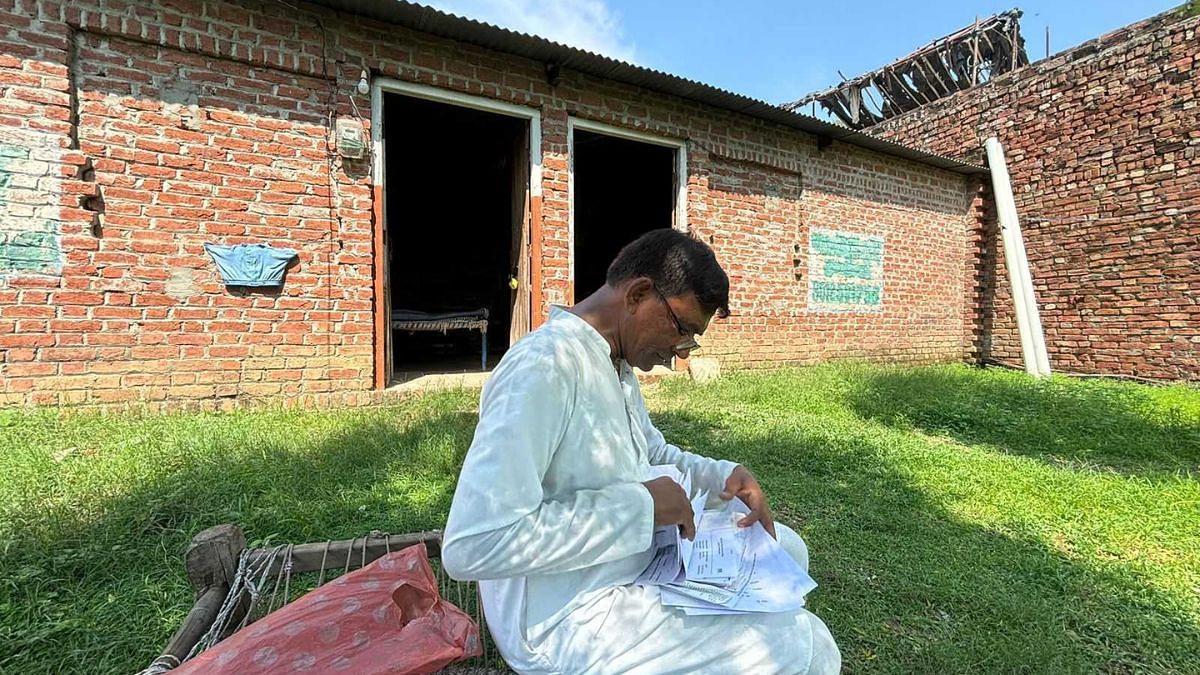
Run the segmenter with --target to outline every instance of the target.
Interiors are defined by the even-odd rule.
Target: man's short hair
[[[668,297],[677,297],[693,293],[704,311],[722,318],[729,315],[729,280],[710,247],[701,241],[676,230],[664,228],[650,231],[622,248],[607,270],[606,282],[613,287],[626,280],[642,277],[651,279],[660,292]]]

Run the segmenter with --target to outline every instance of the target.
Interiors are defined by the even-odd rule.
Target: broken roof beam
[[[929,59],[926,62],[929,66],[938,76],[940,80],[948,83],[948,94],[963,90],[969,87],[969,83],[962,79],[955,76],[951,69],[951,50],[944,50],[938,53],[939,58]]]
[[[897,75],[894,69],[889,69],[883,73],[879,79],[874,80],[875,85],[886,95],[893,108],[903,111],[913,110],[929,100],[922,101],[918,99],[919,95],[903,78]]]
[[[838,95],[827,103],[822,101],[823,106],[835,115],[843,122],[849,126],[855,127],[864,124],[876,124],[884,118],[870,109],[863,98],[863,87],[849,87],[838,91]]]
[[[816,93],[781,107],[795,112],[814,101],[852,128],[861,129],[988,80],[992,76],[1008,72],[1029,63],[1019,29],[1020,10],[1012,10],[972,24],[949,35],[929,43],[905,57],[876,70],[821,92]],[[879,110],[866,115],[868,98],[875,103]],[[847,97],[853,90],[853,99]]]
[[[900,74],[901,78],[910,85],[919,95],[924,104],[940,98],[948,92],[945,86],[929,73],[923,64],[926,59],[920,59],[908,64]]]

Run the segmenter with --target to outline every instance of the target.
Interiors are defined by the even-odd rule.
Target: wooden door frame
[[[672,224],[675,229],[686,233],[688,229],[687,207],[688,185],[687,143],[686,139],[657,135],[575,117],[568,117],[567,128],[568,162],[568,277],[569,289],[567,303],[572,304],[577,300],[574,296],[575,280],[575,234],[574,135],[576,129],[608,136],[675,149],[675,167],[674,171],[675,189]]]
[[[528,120],[530,141],[529,192],[532,202],[530,236],[532,310],[531,325],[536,327],[541,319],[542,290],[541,285],[541,231],[542,167],[541,113],[539,109],[385,77],[375,77],[372,83],[371,103],[372,180],[373,194],[373,276],[374,371],[373,384],[375,389],[385,389],[391,376],[388,366],[391,343],[390,321],[387,312],[390,291],[387,287],[386,167],[383,136],[384,94],[392,93]]]

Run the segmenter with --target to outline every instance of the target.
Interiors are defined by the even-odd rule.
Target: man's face
[[[704,333],[712,316],[701,308],[693,293],[681,296],[667,297],[660,293],[648,279],[636,289],[637,296],[631,330],[626,343],[625,358],[632,365],[646,371],[657,365],[669,365],[673,356],[685,358],[698,347],[696,337]]]

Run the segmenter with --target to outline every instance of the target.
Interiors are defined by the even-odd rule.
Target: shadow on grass
[[[241,523],[250,539],[301,542],[359,536],[373,529],[401,532],[442,527],[460,465],[477,421],[472,411],[435,409],[428,414],[356,411],[328,429],[297,429],[295,440],[239,431],[237,417],[197,422],[145,457],[165,466],[96,492],[104,496],[68,508],[31,498],[18,524],[0,523],[0,673],[128,673],[149,662],[177,627],[193,601],[183,571],[182,553],[193,534],[219,522]],[[1200,631],[1180,603],[1119,568],[1091,569],[1036,541],[1011,538],[960,521],[920,493],[887,462],[883,440],[821,436],[781,423],[749,432],[714,424],[715,417],[675,413],[656,416],[669,438],[682,438],[705,454],[743,461],[761,477],[783,521],[796,526],[811,544],[813,574],[820,584],[812,608],[827,621],[843,648],[849,672],[1096,672],[1200,672]],[[916,383],[886,377],[850,394],[861,414],[898,426],[929,415],[922,429],[947,430],[960,413],[963,438],[1009,438],[1005,429],[971,425],[970,404],[947,408],[919,399],[912,386],[947,388],[969,398],[972,383],[939,376]],[[150,419],[134,436],[164,432],[170,424]],[[94,458],[73,455],[62,462],[64,468]],[[1139,433],[1163,434],[1147,422]],[[1032,412],[1045,400],[1024,402]],[[1089,414],[1081,403],[1071,417]],[[1095,462],[1085,446],[1075,452]],[[1031,411],[1026,426],[1038,422]]]
[[[855,378],[847,403],[858,415],[900,429],[947,435],[965,443],[988,443],[1007,453],[1039,458],[1055,465],[1149,476],[1185,472],[1200,473],[1200,418],[1183,410],[1152,404],[1147,388],[1112,382],[1061,380],[1038,381],[1005,371],[981,373],[961,368],[938,369],[872,369]]]
[[[193,603],[183,567],[183,553],[193,534],[213,525],[231,521],[243,527],[252,546],[263,540],[298,543],[361,536],[374,529],[398,533],[443,527],[460,466],[477,422],[473,412],[445,411],[411,423],[389,422],[385,412],[371,415],[365,423],[345,422],[314,444],[245,446],[255,435],[212,438],[202,441],[203,451],[171,447],[158,458],[180,464],[154,473],[152,479],[119,487],[115,496],[100,503],[23,514],[21,523],[0,523],[0,570],[0,673],[125,673],[140,669],[157,655]]]
[[[654,417],[668,438],[686,438],[700,454],[737,460],[755,471],[770,496],[779,520],[796,528],[810,545],[812,574],[820,585],[810,600],[810,608],[829,625],[842,650],[847,672],[1200,672],[1200,625],[1179,600],[1156,590],[1132,572],[1116,568],[1096,569],[1067,558],[1039,541],[1015,538],[961,521],[921,493],[887,462],[887,439],[825,435],[785,425],[743,434],[729,428],[707,429],[704,420],[686,412],[672,411]]]

